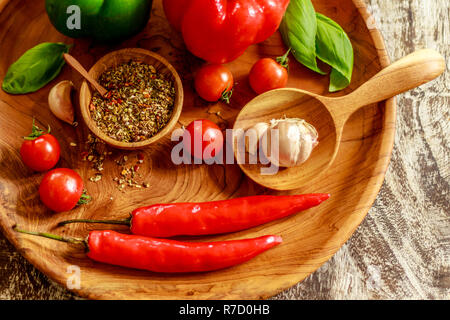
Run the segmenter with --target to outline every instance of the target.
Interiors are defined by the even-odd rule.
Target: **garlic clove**
[[[306,161],[310,156],[314,147],[315,147],[314,137],[312,136],[310,132],[305,126],[301,126],[301,139],[299,153],[297,156],[296,160],[295,165],[298,165]]]
[[[286,120],[276,122],[271,128],[271,132],[270,146],[271,154],[270,158],[273,163],[279,166],[284,167],[291,167],[295,165],[297,161],[298,156],[301,151],[301,133],[296,121],[288,119],[284,119]],[[273,130],[278,130],[278,142],[276,139],[274,142]],[[278,146],[278,150],[274,150],[273,148]]]
[[[318,133],[314,127],[302,119],[290,118],[274,120],[272,119],[270,129],[268,132],[268,144],[267,153],[265,149],[266,157],[274,164],[281,167],[292,167],[300,165],[307,160],[318,143]]]
[[[74,111],[71,96],[74,86],[72,82],[68,80],[65,80],[55,85],[51,90],[48,97],[48,101],[51,112],[59,119],[70,124],[74,124]]]
[[[258,149],[259,142],[260,140],[268,130],[269,126],[267,123],[262,122],[254,125],[254,126],[247,130],[246,134],[247,138],[246,137],[245,143],[246,151],[251,154],[254,155],[257,153]]]

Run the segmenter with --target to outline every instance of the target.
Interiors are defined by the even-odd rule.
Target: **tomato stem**
[[[291,48],[289,48],[287,52],[282,56],[276,58],[277,63],[278,63],[283,67],[289,70],[289,60],[288,56],[291,50]]]
[[[227,87],[222,94],[221,99],[223,101],[228,104],[230,103],[230,99],[233,93],[233,89],[229,90],[229,87]]]
[[[81,244],[85,246],[87,249],[88,245],[86,239],[70,238],[44,232],[36,232],[28,231],[20,229],[16,226],[12,228],[17,232],[46,238],[63,242],[68,243],[77,244]]]
[[[77,204],[78,205],[86,204],[90,202],[92,198],[90,195],[88,195],[86,190],[83,190],[83,192]]]
[[[43,135],[48,134],[49,134],[51,130],[50,125],[48,128],[47,132],[35,125],[35,118],[33,118],[32,129],[32,131],[30,135],[23,138],[26,140],[34,140]]]

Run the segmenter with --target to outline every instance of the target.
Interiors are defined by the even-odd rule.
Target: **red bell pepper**
[[[250,45],[264,41],[274,33],[278,28],[289,3],[289,0],[163,0],[164,10],[171,25],[182,33],[187,48],[195,55],[211,63],[225,63],[233,60],[240,56]]]

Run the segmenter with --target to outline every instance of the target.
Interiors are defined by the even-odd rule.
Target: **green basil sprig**
[[[291,1],[280,25],[280,29],[284,42],[290,47],[295,58],[300,62],[312,70],[321,74],[326,74],[317,66],[316,53],[317,20],[314,8],[311,1]]]
[[[348,36],[342,28],[335,22],[329,18],[317,12],[317,26],[316,47],[317,57],[321,60],[329,65],[333,67],[330,77],[330,86],[329,90],[333,92],[341,90],[345,88],[350,84],[353,70],[354,60],[354,54],[351,42]]]
[[[2,87],[4,91],[13,94],[22,94],[34,92],[42,88],[57,76],[60,72],[65,63],[62,53],[68,53],[71,46],[63,43],[41,43],[23,54],[19,59],[10,66],[3,81]]]
[[[341,90],[345,88],[350,84],[352,76],[354,60],[354,54],[352,45],[348,36],[342,28],[335,22],[329,18],[319,13],[316,13],[312,4],[311,0],[291,0],[280,27],[280,31],[287,46],[291,47],[294,56],[298,61],[314,71],[319,73],[324,74],[317,65],[317,58],[331,66],[329,91],[333,92]]]

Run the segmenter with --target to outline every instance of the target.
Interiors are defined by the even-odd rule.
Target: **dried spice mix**
[[[173,82],[160,73],[151,65],[137,61],[132,61],[107,70],[99,77],[99,83],[109,91],[104,99],[98,92],[94,93],[90,107],[91,116],[99,128],[110,137],[121,142],[137,142],[149,139],[160,131],[169,121],[172,116],[175,96],[175,90]]]

